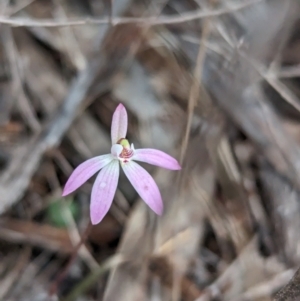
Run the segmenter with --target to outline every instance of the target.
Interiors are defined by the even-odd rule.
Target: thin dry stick
[[[41,130],[41,126],[37,117],[34,109],[30,101],[26,95],[23,88],[22,79],[18,65],[20,56],[17,52],[17,48],[15,44],[11,28],[7,27],[4,32],[4,41],[5,48],[12,73],[12,86],[16,97],[20,106],[20,111],[23,116],[24,120],[35,133]]]
[[[193,76],[193,80],[189,96],[188,107],[188,118],[185,132],[182,144],[180,158],[180,164],[182,165],[186,152],[189,139],[193,115],[195,106],[199,97],[201,79],[203,64],[205,57],[206,53],[206,49],[205,44],[200,44]],[[180,280],[181,276],[174,268],[173,275],[172,300],[179,300],[181,294],[180,287],[178,284]],[[204,22],[203,26],[202,39],[206,41],[210,33],[210,18]],[[180,175],[178,178],[179,181],[183,179]]]
[[[4,16],[0,16],[0,24],[5,24],[10,25],[14,27],[60,27],[65,26],[88,25],[94,24],[96,25],[103,24],[107,24],[111,23],[112,25],[125,24],[139,24],[149,26],[168,24],[176,24],[183,23],[209,17],[222,15],[236,11],[248,7],[264,0],[252,0],[250,1],[245,1],[242,3],[236,4],[232,4],[231,8],[221,8],[213,10],[205,10],[207,11],[200,10],[184,13],[179,16],[162,16],[159,18],[155,17],[142,18],[144,17],[131,17],[115,18],[111,19],[111,17],[97,18],[92,18],[78,19],[67,21],[63,20],[41,19],[33,19],[17,17],[11,18]]]
[[[299,64],[297,65],[286,67],[281,68],[281,70],[277,72],[276,73],[276,78],[286,78],[299,77],[300,75],[300,66]]]
[[[150,28],[150,26],[151,25],[147,24],[146,25],[141,32],[140,35],[137,40],[134,41],[130,47],[128,54],[129,52],[129,54],[126,60],[128,62],[132,60],[138,51],[140,47]],[[161,12],[165,6],[167,2],[168,1],[164,0],[160,5],[157,9],[157,11],[155,11],[156,17],[154,17],[157,21]],[[152,7],[148,8],[151,9],[151,8]],[[146,17],[145,18],[146,20]]]
[[[265,121],[270,133],[278,147],[279,150],[287,165],[289,166],[290,170],[295,178],[296,179],[298,178],[296,169],[289,159],[285,154],[285,150],[284,152],[285,147],[284,143],[278,137],[274,131],[273,127],[268,118],[265,118]],[[272,80],[271,80],[267,77],[265,75],[255,63],[252,59],[247,56],[243,51],[239,51],[240,55],[249,62],[252,66],[275,90],[283,96],[281,97],[288,96],[285,94],[281,94],[282,90],[276,90],[277,86],[273,84]],[[266,107],[263,101],[258,97],[257,99],[260,106],[264,115],[267,116],[266,111]],[[298,109],[300,107],[293,101],[289,102],[290,98],[285,98],[287,102],[288,102],[295,107],[294,108]]]
[[[68,53],[69,56],[78,70],[83,70],[87,65],[87,61],[83,53],[76,37],[76,35],[73,29],[73,27],[63,27],[65,28],[60,28],[61,35],[61,39],[64,44],[64,47]],[[56,15],[63,19],[67,20],[67,15],[64,8],[63,4],[58,0],[53,0],[54,5],[55,3],[56,11]]]
[[[1,282],[0,292],[0,296],[1,300],[6,300],[3,298],[7,297],[7,295],[10,291],[14,284],[18,282],[19,281],[20,273],[22,273],[25,267],[28,263],[30,260],[31,251],[31,247],[26,246],[25,249],[20,252],[20,256],[17,258],[15,266],[10,270],[8,272],[5,277]]]
[[[299,112],[300,112],[300,105],[298,99],[298,97],[290,90],[279,80],[278,79],[276,73],[270,73],[260,66],[258,62],[251,58],[245,53],[241,50],[240,49],[239,53],[242,57],[248,61],[251,65],[268,84],[276,90],[283,99],[284,99]]]
[[[180,159],[180,163],[182,164],[184,159],[187,148],[191,127],[193,114],[200,92],[200,85],[201,81],[203,64],[206,53],[206,49],[205,44],[200,44],[194,72],[193,81],[190,92],[189,96],[188,107],[188,118],[184,137],[181,150]],[[204,23],[203,29],[202,40],[206,40],[209,35],[210,31],[210,22],[208,21]]]

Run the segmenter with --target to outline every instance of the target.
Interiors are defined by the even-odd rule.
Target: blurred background
[[[297,0],[0,0],[0,300],[11,301],[94,301],[201,301],[300,300],[300,276],[297,272],[300,261],[300,5]],[[156,148],[175,156],[184,167],[178,172],[143,165],[154,177],[162,193],[165,209],[163,217],[157,217],[140,199],[122,173],[117,192],[109,213],[99,225],[90,226],[89,203],[93,178],[69,197],[61,198],[62,189],[73,169],[88,158],[110,152],[110,125],[113,112],[119,103],[124,103],[129,115],[128,139],[136,146]]]

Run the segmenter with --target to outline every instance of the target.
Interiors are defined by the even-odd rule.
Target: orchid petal
[[[165,153],[159,150],[153,149],[136,149],[132,158],[132,160],[135,160],[148,163],[154,165],[171,170],[179,170],[182,168],[181,167],[176,159]]]
[[[73,171],[66,184],[63,191],[62,196],[66,196],[74,191],[82,185],[97,172],[102,168],[108,164],[113,160],[113,158],[110,153],[106,155],[98,156],[90,159],[86,161],[81,164]]]
[[[111,153],[113,157],[117,159],[123,150],[123,146],[119,144],[115,144],[113,145],[112,145],[111,149]]]
[[[100,222],[104,217],[107,213],[112,203],[116,190],[118,182],[119,176],[119,163],[117,160],[113,160],[111,163],[102,169],[97,177],[92,189],[91,198],[90,211],[91,221],[94,225]]]
[[[115,111],[113,115],[111,127],[111,136],[112,144],[114,144],[118,142],[120,138],[125,138],[127,133],[128,121],[127,112],[125,108],[122,104],[119,104]]]
[[[133,186],[140,196],[145,202],[156,214],[161,215],[163,211],[163,204],[160,192],[154,180],[150,174],[143,168],[138,164],[132,161],[131,161],[123,165],[122,166],[125,174]]]

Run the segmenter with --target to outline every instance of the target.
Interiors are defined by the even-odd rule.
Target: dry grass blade
[[[227,221],[228,232],[237,250],[242,250],[248,242],[252,235],[251,216],[249,210],[247,196],[243,184],[241,174],[227,137],[219,130],[215,130],[213,134],[212,132],[206,142],[209,150],[210,156],[214,164],[214,167],[218,176],[223,194],[223,198],[224,208],[221,209],[226,212],[225,217]]]
[[[0,235],[1,239],[13,243],[23,243],[41,247],[45,249],[57,252],[67,253],[71,253],[73,250],[73,246],[70,240],[69,235],[67,231],[63,229],[59,229],[52,227],[49,225],[41,225],[37,223],[27,221],[23,221],[10,219],[0,219]]]
[[[278,274],[271,279],[257,285],[257,286],[253,287],[244,293],[241,298],[242,300],[246,300],[257,299],[266,297],[271,296],[286,283],[290,280],[290,277],[296,272],[292,269],[290,269]]]
[[[4,31],[3,38],[7,56],[9,61],[12,72],[12,81],[13,91],[15,92],[15,96],[20,105],[19,106],[22,114],[25,121],[35,133],[41,130],[41,126],[36,116],[36,112],[34,110],[32,105],[24,92],[22,80],[20,72],[19,67],[22,63],[18,60],[19,54],[18,54],[11,28],[6,27],[2,30]]]
[[[188,103],[188,118],[185,133],[182,144],[181,152],[180,157],[180,162],[182,165],[187,147],[191,129],[192,118],[194,113],[194,109],[199,99],[201,83],[203,81],[201,80],[203,69],[203,64],[205,57],[206,53],[206,49],[205,44],[200,44],[193,76],[193,80],[192,85],[190,91]],[[201,38],[205,41],[208,39],[210,32],[210,19],[204,21],[203,30]],[[203,100],[200,101],[204,102]]]
[[[48,27],[71,26],[85,25],[96,24],[110,24],[114,25],[125,24],[138,24],[149,26],[169,24],[177,24],[191,21],[203,18],[222,15],[245,8],[248,6],[254,5],[263,0],[251,0],[249,1],[245,1],[241,4],[230,5],[230,8],[223,8],[210,11],[204,11],[200,10],[195,12],[183,13],[179,16],[168,16],[141,18],[133,18],[127,17],[119,18],[113,17],[115,18],[108,17],[100,19],[92,18],[83,19],[79,20],[65,21],[53,20],[40,20],[28,19],[13,17],[8,17],[0,16],[0,23],[17,27]]]
[[[28,247],[23,251],[19,253],[21,253],[17,259],[16,261],[17,263],[10,272],[6,275],[5,280],[1,281],[0,297],[2,301],[12,288],[15,283],[19,280],[19,276],[22,271],[25,267],[28,264],[31,253],[31,249],[32,248]]]

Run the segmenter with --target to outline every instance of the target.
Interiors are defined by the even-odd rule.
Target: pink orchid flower
[[[100,170],[93,186],[91,195],[90,214],[92,224],[97,224],[102,220],[108,211],[112,203],[117,187],[119,176],[119,162],[128,179],[139,195],[145,202],[156,214],[161,215],[163,211],[163,204],[160,192],[153,178],[147,171],[134,161],[139,161],[144,162],[171,170],[180,170],[181,168],[176,159],[161,151],[154,149],[137,149],[125,139],[127,132],[128,121],[126,108],[120,103],[113,114],[111,129],[111,135],[112,145],[110,154],[95,157],[88,160],[79,165],[72,173],[66,184],[62,195],[65,196],[73,192]]]

